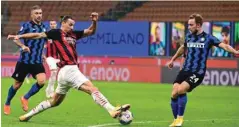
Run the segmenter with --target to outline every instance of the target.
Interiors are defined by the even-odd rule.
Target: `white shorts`
[[[56,70],[57,68],[57,63],[61,60],[57,59],[56,59],[52,57],[48,57],[47,56],[46,61],[48,65],[50,70],[54,70],[52,69]]]
[[[84,83],[88,81],[89,81],[80,71],[77,65],[66,65],[62,68],[61,68],[58,74],[58,84],[56,89],[56,93],[61,94],[66,94],[70,88],[80,89],[78,88]]]

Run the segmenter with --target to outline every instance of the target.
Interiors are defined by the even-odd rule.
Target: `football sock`
[[[43,86],[44,85],[41,86],[37,83],[35,83],[31,88],[27,94],[25,94],[24,98],[27,99],[28,99],[39,91]]]
[[[51,107],[51,105],[49,101],[50,100],[47,100],[42,102],[34,108],[29,112],[26,114],[25,115],[26,117],[30,117],[39,113]]]
[[[100,92],[98,91],[96,91],[91,94],[91,95],[96,103],[105,108],[108,112],[112,111],[115,107],[111,105],[104,95]]]
[[[17,91],[17,89],[16,91],[13,87],[13,85],[9,88],[8,95],[5,105],[10,105],[12,99],[15,95]]]
[[[187,101],[187,95],[186,94],[182,94],[178,96],[178,116],[183,116],[184,114],[185,109]]]
[[[176,98],[171,98],[171,108],[175,119],[177,119],[178,111],[178,97]]]

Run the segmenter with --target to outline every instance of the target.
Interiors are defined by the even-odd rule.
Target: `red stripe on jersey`
[[[56,41],[53,43],[55,43],[57,48],[58,48],[59,52],[58,52],[63,61],[70,61],[70,59],[67,54],[62,45],[58,40],[54,40]]]
[[[47,50],[46,57],[52,57],[56,59],[58,59],[59,58],[56,50],[56,46],[50,41],[52,40],[48,40],[47,45]]]
[[[59,58],[56,50],[56,47],[53,43],[52,46],[53,58],[58,59]]]

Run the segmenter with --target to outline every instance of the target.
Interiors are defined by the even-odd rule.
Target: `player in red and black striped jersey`
[[[66,94],[71,87],[85,92],[92,96],[95,102],[106,109],[113,118],[117,118],[122,112],[128,110],[131,106],[128,104],[116,107],[112,106],[106,98],[98,89],[98,88],[93,85],[92,82],[87,79],[80,71],[77,65],[76,41],[77,40],[84,37],[89,36],[95,33],[98,17],[98,13],[92,13],[91,15],[92,23],[90,27],[81,31],[77,31],[73,30],[75,22],[71,16],[63,16],[61,19],[61,29],[54,29],[47,32],[41,33],[31,33],[23,35],[17,36],[12,35],[8,37],[17,39],[22,38],[48,38],[53,40],[53,44],[57,47],[57,52],[60,57],[60,61],[58,64],[61,69],[58,74],[58,85],[55,93],[52,100],[47,100],[42,102],[36,107],[28,113],[20,117],[20,121],[27,121],[35,115],[51,107],[57,106],[63,101]]]
[[[46,45],[46,63],[48,64],[50,71],[50,75],[47,87],[45,91],[46,91],[46,97],[48,98],[53,97],[54,93],[54,85],[56,81],[57,73],[57,62],[61,61],[59,59],[59,58],[56,47],[53,43],[53,40],[52,39],[48,39],[48,41]],[[51,21],[50,22],[50,28],[52,29],[56,29],[57,27],[57,22],[53,20]]]

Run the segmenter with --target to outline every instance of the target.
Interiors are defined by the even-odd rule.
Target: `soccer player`
[[[205,74],[206,68],[206,63],[208,54],[211,47],[214,46],[220,47],[229,52],[235,54],[239,54],[239,52],[234,49],[229,45],[222,43],[215,37],[209,34],[205,33],[202,29],[203,19],[201,15],[199,14],[193,14],[189,17],[188,24],[188,28],[190,32],[186,35],[185,41],[184,45],[181,46],[176,53],[172,58],[168,65],[170,69],[173,67],[173,63],[180,55],[181,57],[184,52],[184,50],[187,50],[186,55],[185,61],[182,69],[177,76],[175,82],[174,80],[171,98],[171,106],[174,118],[174,120],[170,127],[175,127],[182,126],[184,113],[187,101],[187,92],[190,92],[199,85],[203,80]]]
[[[55,46],[52,41],[52,39],[49,39],[47,44],[46,47],[46,63],[48,64],[50,71],[50,75],[47,87],[45,91],[46,93],[46,97],[48,98],[53,97],[54,91],[54,85],[56,81],[57,73],[57,62],[61,61],[59,59],[58,53],[57,55],[56,51],[57,53],[56,49],[57,50]],[[57,27],[57,22],[53,20],[51,21],[50,22],[50,28],[52,29],[56,29]]]
[[[121,113],[121,112],[129,109],[131,105],[127,104],[117,107],[112,106],[105,96],[100,92],[98,88],[94,86],[92,82],[87,79],[81,72],[78,67],[77,64],[76,40],[88,36],[95,34],[97,23],[98,17],[98,13],[93,12],[91,15],[92,24],[89,28],[82,31],[77,31],[73,30],[75,22],[71,16],[63,16],[61,20],[61,29],[54,29],[47,32],[37,33],[30,33],[22,35],[9,35],[8,38],[13,38],[17,39],[22,38],[45,38],[52,39],[54,44],[57,48],[57,52],[60,57],[60,61],[57,65],[61,68],[58,74],[58,85],[54,94],[53,99],[47,100],[42,102],[28,113],[19,117],[20,121],[27,121],[35,115],[52,107],[58,106],[64,100],[65,96],[70,88],[74,88],[85,92],[92,96],[93,100],[98,104],[106,109],[113,118],[117,118]]]
[[[46,77],[44,67],[42,63],[42,53],[44,45],[46,41],[46,39],[25,39],[23,44],[18,40],[14,40],[15,43],[22,49],[20,57],[16,65],[15,70],[12,76],[13,79],[15,79],[14,84],[9,88],[8,95],[7,99],[4,106],[4,114],[9,115],[10,113],[10,103],[17,91],[21,86],[26,76],[30,73],[37,81],[25,95],[21,97],[21,101],[23,110],[26,111],[28,110],[28,99],[39,91],[44,85]],[[32,7],[31,8],[31,18],[32,20],[23,24],[19,32],[18,33],[19,35],[30,32],[33,33],[45,32],[46,28],[44,24],[42,22],[41,24],[42,16],[42,9],[37,5]]]

